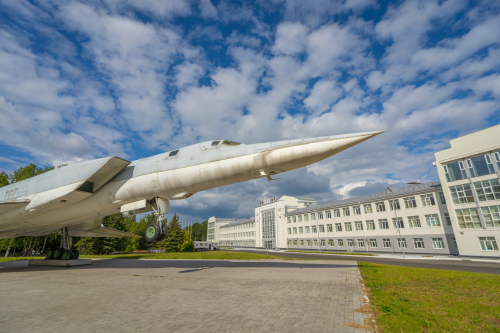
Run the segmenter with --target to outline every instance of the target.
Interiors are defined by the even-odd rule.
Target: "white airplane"
[[[165,238],[165,227],[161,223],[164,214],[168,213],[170,200],[186,199],[198,192],[222,186],[265,177],[270,181],[274,175],[306,166],[318,162],[379,134],[384,131],[362,133],[272,142],[247,145],[225,140],[212,140],[131,162],[117,157],[108,157],[61,167],[29,179],[0,188],[0,238],[47,235],[61,230],[63,247],[54,251],[53,258],[71,258],[71,237],[141,237],[129,233],[103,227],[101,223],[104,216],[119,212],[135,211],[136,214],[155,210],[159,221],[147,226],[145,236],[149,242]]]

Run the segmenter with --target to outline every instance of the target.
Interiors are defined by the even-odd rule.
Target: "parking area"
[[[169,332],[364,332],[364,322],[368,315],[360,310],[365,304],[359,272],[355,261],[299,261],[283,260],[233,261],[211,260],[159,260],[106,259],[93,261],[92,265],[71,268],[27,267],[27,262],[0,262],[0,326],[2,332],[80,332],[99,331],[142,332],[158,330]]]

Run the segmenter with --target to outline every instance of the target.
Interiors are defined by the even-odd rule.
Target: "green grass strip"
[[[80,258],[106,258],[129,259],[203,259],[226,260],[245,260],[268,259],[282,259],[280,257],[255,253],[249,253],[229,251],[208,251],[206,252],[179,252],[154,254],[156,253],[139,254],[106,255],[96,255],[92,256],[86,255],[80,255]]]
[[[487,274],[431,269],[405,267],[359,262],[359,266],[365,285],[368,289],[370,301],[375,307],[378,313],[377,318],[377,323],[382,332],[500,332],[500,276]]]

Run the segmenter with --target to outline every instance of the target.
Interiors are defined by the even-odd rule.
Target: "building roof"
[[[305,201],[316,201],[316,199],[308,197],[297,197],[298,200]]]
[[[229,227],[230,226],[242,224],[246,223],[255,222],[255,218],[253,217],[252,217],[248,219],[232,219],[229,224],[221,226],[221,228]],[[225,219],[224,221],[226,221]]]
[[[315,205],[313,205],[286,213],[285,216],[290,216],[310,212],[319,211],[325,209],[341,207],[359,203],[359,204],[371,202],[379,200],[391,199],[393,196],[397,198],[403,196],[434,191],[441,189],[441,184],[439,180],[421,184],[414,184],[401,188],[390,186],[383,192],[379,192],[367,195],[331,202]]]

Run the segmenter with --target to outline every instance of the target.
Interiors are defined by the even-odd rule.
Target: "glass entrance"
[[[275,209],[270,209],[262,212],[262,226],[263,244],[266,249],[274,249],[276,244],[275,241],[276,236],[275,227]]]

